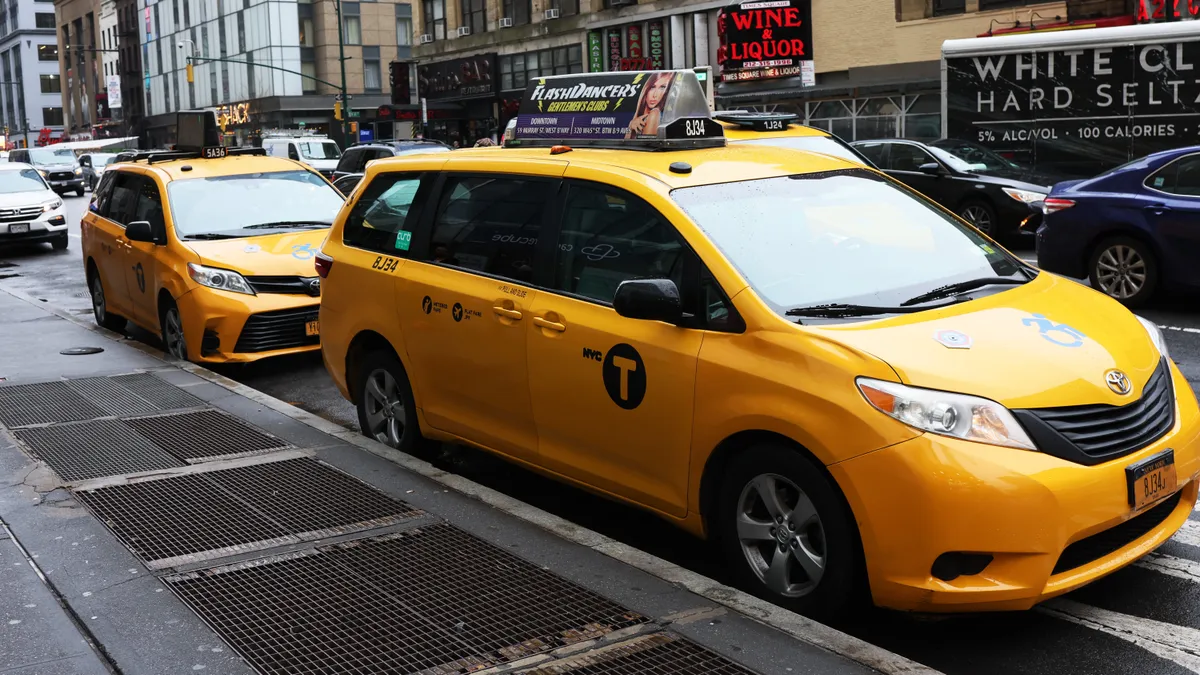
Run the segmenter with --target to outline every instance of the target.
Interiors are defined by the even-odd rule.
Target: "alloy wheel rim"
[[[92,285],[91,290],[94,315],[95,319],[98,324],[103,324],[106,318],[106,308],[103,288],[98,276],[92,279]]]
[[[1104,250],[1098,258],[1096,268],[1097,280],[1103,292],[1118,299],[1127,299],[1133,297],[1142,290],[1146,283],[1147,271],[1145,259],[1133,247],[1122,244],[1116,244]]]
[[[965,208],[961,214],[964,218],[982,232],[989,232],[991,227],[991,216],[983,206],[973,205]]]
[[[187,357],[187,350],[178,310],[174,308],[168,310],[165,319],[164,341],[165,341],[168,353],[174,357],[185,361]]]
[[[791,480],[776,474],[761,474],[747,483],[741,492],[736,513],[737,535],[746,561],[762,583],[774,593],[791,598],[802,597],[814,591],[822,579],[827,561],[826,539],[822,522],[810,498]]]
[[[364,403],[368,434],[376,440],[395,448],[400,446],[406,424],[406,411],[397,381],[387,370],[381,368],[371,372],[367,378],[364,393]]]

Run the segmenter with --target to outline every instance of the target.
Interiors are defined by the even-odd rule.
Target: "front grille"
[[[1076,542],[1065,548],[1051,574],[1057,574],[1083,566],[1112,553],[1141,538],[1165,521],[1177,506],[1182,496],[1182,491],[1178,491],[1162,503],[1125,522]]]
[[[1164,358],[1147,382],[1140,399],[1123,407],[1104,404],[1046,408],[1015,411],[1041,449],[1047,450],[1066,441],[1090,463],[1123,456],[1143,448],[1161,438],[1173,427],[1175,410],[1173,388],[1167,362]]]
[[[53,172],[48,175],[51,180],[57,180],[61,181],[70,180],[74,178],[75,176],[73,172]]]
[[[43,210],[41,206],[26,207],[9,209],[0,209],[0,223],[19,222],[26,222],[38,218],[42,214]]]
[[[318,320],[319,313],[317,305],[303,308],[267,312],[251,315],[246,322],[233,351],[240,353],[251,353],[315,345],[319,344],[319,336],[307,336],[305,328],[306,323]]]
[[[256,293],[269,294],[287,294],[306,295],[314,297],[320,297],[320,277],[280,276],[250,276],[246,279]]]

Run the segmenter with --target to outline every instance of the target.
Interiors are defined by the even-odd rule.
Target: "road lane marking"
[[[1193,333],[1200,333],[1200,328],[1185,327],[1169,326],[1163,325],[1159,325],[1159,329],[1166,330]]]
[[[1175,534],[1172,540],[1182,544],[1186,544],[1191,546],[1200,547],[1200,522],[1188,519],[1184,521],[1183,525],[1179,531]]]
[[[1191,560],[1160,553],[1154,552],[1136,562],[1134,566],[1190,581],[1200,583],[1200,563]]]
[[[1064,599],[1054,599],[1038,607],[1039,611],[1050,616],[1111,635],[1136,645],[1151,653],[1200,675],[1200,630],[1101,609]]]

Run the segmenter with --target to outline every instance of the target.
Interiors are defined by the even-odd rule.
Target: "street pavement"
[[[1130,673],[1141,675],[1200,673],[1200,513],[1193,513],[1184,533],[1145,560],[1084,589],[1029,612],[974,616],[913,617],[876,609],[835,627],[951,675],[1006,675],[1016,673],[1067,675]],[[548,480],[476,451],[447,447],[438,466],[622,542],[724,583],[729,581],[716,556],[704,544],[640,512]],[[0,253],[0,287],[21,291],[78,316],[91,311],[79,255],[78,222],[88,198],[66,197],[72,230],[71,247],[64,253],[52,252],[48,245]],[[356,427],[355,409],[336,392],[317,355],[217,370],[226,376],[348,428]],[[1138,313],[1162,325],[1172,357],[1194,388],[1200,385],[1200,317],[1194,297],[1167,297]],[[1032,241],[1011,247],[1018,255],[1033,262]],[[131,338],[157,345],[156,337],[138,332]]]

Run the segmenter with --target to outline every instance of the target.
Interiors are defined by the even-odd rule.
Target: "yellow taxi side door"
[[[125,272],[130,301],[131,320],[148,329],[158,329],[159,323],[157,296],[160,286],[158,256],[167,250],[166,245],[125,240]],[[161,190],[154,176],[146,174],[137,175],[135,202],[128,222],[145,221],[151,224],[152,231],[160,232],[166,237],[166,227],[164,203]]]
[[[550,470],[675,517],[686,516],[695,377],[704,331],[653,321],[620,317],[611,305],[619,283],[634,278],[667,278],[688,292],[700,263],[668,219],[644,200],[627,191],[599,183],[569,179],[560,208],[562,229],[557,238],[552,290],[538,293],[528,325],[530,384],[539,439],[539,461]]]
[[[136,199],[135,185],[140,178],[126,169],[106,173],[96,192],[95,199],[89,207],[89,214],[84,221],[83,235],[85,248],[94,261],[104,290],[105,301],[109,312],[131,318],[131,300],[125,274],[126,249],[125,226],[132,212]]]
[[[526,348],[530,310],[539,293],[532,284],[539,257],[549,257],[537,244],[560,180],[514,166],[514,173],[446,171],[426,208],[432,213],[398,284],[397,300],[419,406],[430,426],[520,460],[533,461],[538,450],[529,390]]]

